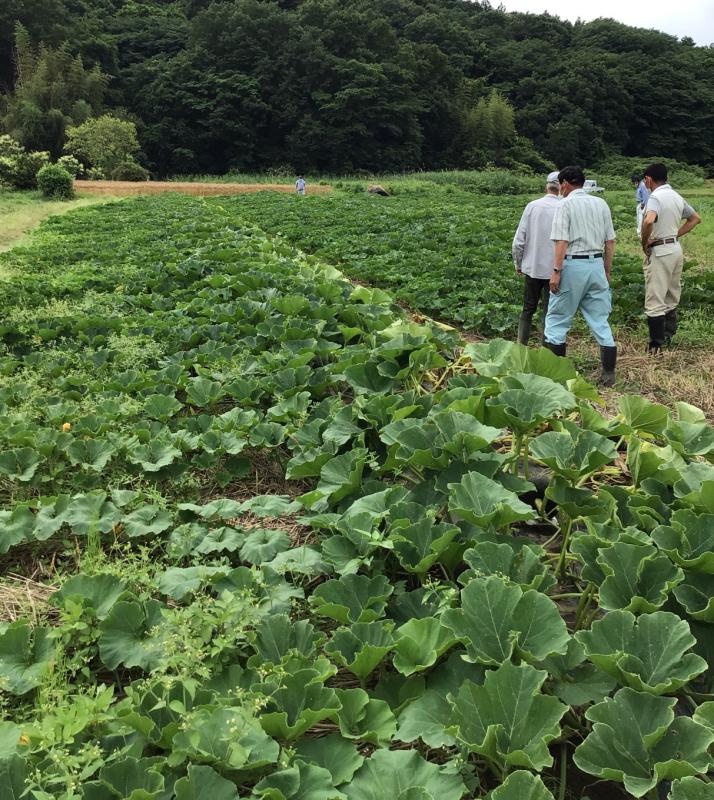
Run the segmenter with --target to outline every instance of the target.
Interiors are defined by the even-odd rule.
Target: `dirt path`
[[[169,192],[175,192],[199,196],[207,196],[228,195],[266,191],[273,191],[285,193],[295,193],[295,188],[293,184],[276,184],[262,183],[256,184],[222,183],[166,182],[155,181],[141,182],[97,181],[75,181],[75,187],[78,192],[85,194],[122,196],[145,195],[151,195]],[[331,193],[331,187],[327,185],[312,185],[307,187],[307,195]]]

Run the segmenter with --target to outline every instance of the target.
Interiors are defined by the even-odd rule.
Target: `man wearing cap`
[[[687,202],[669,185],[667,168],[664,164],[656,163],[648,166],[644,173],[644,181],[650,194],[646,207],[641,233],[641,242],[645,257],[644,269],[645,281],[645,312],[648,320],[649,334],[648,350],[653,353],[660,352],[663,345],[670,342],[677,329],[677,308],[681,294],[681,280],[683,265],[683,253],[679,240],[701,222],[701,218]]]
[[[584,191],[585,175],[579,166],[567,166],[559,172],[561,194],[565,198],[556,209],[551,234],[555,244],[555,256],[550,281],[551,294],[545,326],[545,345],[558,355],[566,355],[566,338],[576,312],[580,309],[600,347],[602,371],[599,383],[605,386],[614,386],[617,351],[608,319],[611,308],[611,296],[609,282],[615,243],[615,233],[609,208],[604,200]]]
[[[541,298],[543,318],[547,315],[549,296],[549,284],[554,258],[554,244],[550,238],[554,213],[560,201],[558,175],[558,171],[548,174],[546,184],[546,195],[529,203],[525,208],[512,243],[512,255],[517,273],[524,277],[524,290],[523,309],[519,320],[518,341],[527,346],[532,323],[532,319]]]
[[[641,227],[644,216],[644,212],[649,196],[649,192],[644,181],[638,174],[634,174],[630,177],[635,190],[636,204],[636,227],[638,238],[641,234]]]

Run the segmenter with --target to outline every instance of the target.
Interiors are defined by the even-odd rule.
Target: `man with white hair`
[[[512,256],[517,273],[524,277],[524,290],[523,309],[519,320],[518,341],[527,346],[532,323],[532,319],[541,299],[543,320],[547,314],[549,298],[549,282],[554,261],[555,245],[550,237],[555,211],[559,204],[559,190],[558,171],[553,171],[547,175],[545,196],[527,204],[512,242]]]

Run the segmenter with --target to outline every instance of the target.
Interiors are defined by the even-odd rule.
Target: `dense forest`
[[[662,156],[699,164],[711,170],[714,163],[714,47],[696,47],[692,41],[603,19],[574,25],[549,15],[509,13],[485,3],[443,0],[1,0],[0,17],[0,127],[27,147],[61,153],[68,127],[105,112],[136,123],[144,163],[157,174],[259,170],[284,166],[299,170],[339,171],[529,165],[540,170],[546,161],[594,163],[611,154]]]

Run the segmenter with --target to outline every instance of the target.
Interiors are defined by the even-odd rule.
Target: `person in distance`
[[[542,300],[542,312],[544,320],[548,309],[550,277],[554,260],[554,244],[550,237],[555,211],[560,201],[559,195],[560,187],[557,170],[547,176],[544,196],[527,204],[521,218],[512,243],[512,256],[517,273],[524,278],[523,309],[519,319],[518,342],[527,346],[532,323],[532,318]]]

